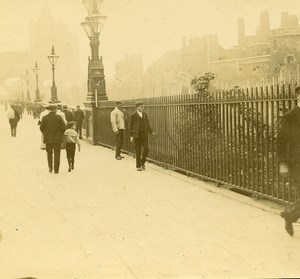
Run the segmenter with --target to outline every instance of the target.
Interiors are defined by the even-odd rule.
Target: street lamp
[[[38,102],[40,101],[40,95],[38,83],[38,78],[40,69],[38,67],[37,61],[35,64],[35,68],[33,68],[33,72],[35,73],[36,77],[36,97],[35,101]]]
[[[27,96],[26,100],[29,101],[31,100],[29,88],[29,75],[28,70],[26,70],[26,74],[27,84]]]
[[[85,19],[86,20],[80,24],[83,28],[90,41],[91,53],[91,58],[89,58],[88,69],[88,93],[87,100],[92,103],[95,102],[97,103],[98,100],[107,100],[105,85],[104,67],[103,65],[102,58],[99,57],[99,46],[100,44],[99,39],[100,33],[103,27],[107,17],[100,14],[99,10],[104,0],[83,0],[82,2],[87,9],[88,15]]]
[[[51,101],[54,102],[59,102],[57,96],[57,88],[55,82],[55,66],[59,57],[60,56],[55,55],[55,51],[54,46],[52,46],[52,50],[51,55],[48,56],[49,61],[52,66],[52,71],[53,77],[51,91]]]

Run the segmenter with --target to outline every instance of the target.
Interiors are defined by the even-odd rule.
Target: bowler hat
[[[144,103],[143,101],[138,101],[135,103],[135,107],[141,106],[145,104]]]

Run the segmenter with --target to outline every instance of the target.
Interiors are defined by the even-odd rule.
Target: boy
[[[76,126],[74,121],[72,121],[67,124],[67,129],[64,134],[64,141],[66,144],[66,151],[68,162],[69,167],[68,172],[71,172],[72,168],[74,171],[74,161],[75,157],[76,143],[78,147],[78,151],[80,152],[80,144],[78,136],[78,134],[75,129],[76,129]]]

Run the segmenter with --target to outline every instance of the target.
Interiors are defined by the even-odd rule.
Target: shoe
[[[56,174],[60,173],[58,172],[58,171],[54,173]]]
[[[288,221],[290,220],[285,219],[285,228],[287,232],[290,236],[293,236],[294,235],[294,231],[292,222]]]
[[[146,170],[145,164],[144,164],[141,166],[142,170]]]
[[[68,170],[68,172],[71,172],[71,167],[69,167]]]
[[[74,165],[72,165],[71,169],[74,170]]]
[[[121,155],[120,156],[122,159],[126,157]]]
[[[49,173],[52,173],[53,172],[52,169],[49,169]]]
[[[138,166],[137,171],[142,171],[142,169],[143,168],[139,167]]]
[[[116,159],[118,160],[122,160],[122,157],[121,156],[117,156]]]

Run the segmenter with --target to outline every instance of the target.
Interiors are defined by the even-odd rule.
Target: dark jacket
[[[20,115],[17,110],[13,109],[14,113],[14,118],[9,119],[9,123],[16,123],[17,124],[20,120]]]
[[[291,111],[284,115],[281,124],[278,134],[277,143],[277,157],[279,162],[284,162],[288,164],[292,173],[296,171],[300,171],[300,108],[297,106]]]
[[[49,114],[43,117],[40,127],[41,132],[44,134],[44,143],[62,143],[63,141],[63,135],[65,131],[66,128],[64,123],[61,117],[54,112],[50,112]]]
[[[136,112],[135,112],[131,115],[130,120],[130,136],[134,138],[138,138],[140,130],[140,119],[141,119],[138,113]],[[145,129],[148,133],[152,134],[153,132],[151,127],[149,121],[147,113],[143,112],[143,116],[145,125],[146,125]]]
[[[73,113],[67,110],[62,111],[64,112],[67,123],[68,122],[74,121],[74,118]]]
[[[84,118],[84,114],[82,110],[78,109],[79,110],[76,110],[74,115],[76,116],[74,118],[77,123],[82,124]]]

